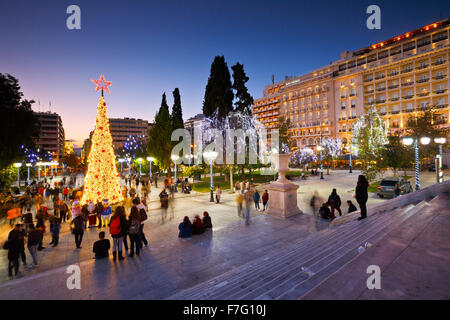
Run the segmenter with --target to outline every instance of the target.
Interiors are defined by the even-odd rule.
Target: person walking
[[[93,201],[89,201],[87,208],[88,212],[88,227],[91,228],[96,226],[97,224],[97,216],[96,207]]]
[[[66,222],[67,217],[69,209],[66,203],[67,202],[62,201],[60,205],[60,215],[61,221],[62,223]]]
[[[251,189],[251,187],[250,186],[244,194],[245,210],[245,224],[248,225],[250,224],[250,216],[251,204],[253,193]],[[243,189],[245,190],[244,187]]]
[[[162,211],[161,218],[161,223],[164,223],[167,215],[167,211],[169,206],[169,197],[165,189],[163,189],[160,194],[159,194]]]
[[[310,201],[310,206],[312,210],[315,217],[316,217],[317,211],[321,204],[322,200],[320,196],[319,195],[317,190],[315,190],[313,195]]]
[[[143,243],[146,247],[148,246],[148,242],[145,235],[144,231],[144,222],[148,219],[147,214],[145,206],[141,201],[140,203],[138,198],[137,198],[133,200],[137,200],[136,207],[139,211],[140,217],[140,227],[139,231],[140,243]]]
[[[266,208],[269,200],[269,197],[268,190],[265,190],[262,196],[263,210],[264,212]]]
[[[21,224],[16,224],[15,228],[8,234],[8,239],[4,245],[3,248],[8,250],[8,274],[11,281],[13,278],[13,269],[14,271],[14,276],[19,277],[22,275],[19,272],[19,259],[21,255],[22,248],[24,247],[24,240],[23,233],[21,228],[23,228]]]
[[[254,193],[253,194],[253,198],[255,205],[255,209],[258,210],[260,209],[259,203],[260,201],[260,196],[259,192],[255,189]]]
[[[29,230],[31,224],[33,224],[33,219],[32,214],[31,207],[29,207],[26,209],[26,213],[22,215],[22,220],[24,224],[26,234]]]
[[[340,208],[341,204],[341,200],[335,188],[334,188],[328,199],[328,202],[331,208],[331,218],[335,220],[335,216],[334,212],[335,208],[339,213],[340,216],[342,216],[342,212]]]
[[[75,241],[76,247],[77,249],[81,249],[81,245],[83,237],[84,231],[83,225],[84,223],[83,219],[84,220],[82,215],[77,215],[71,222],[71,226],[73,225],[72,233],[73,233],[75,237]]]
[[[67,201],[68,199],[68,190],[67,186],[65,186],[63,192],[63,197],[64,201]]]
[[[136,206],[132,206],[129,219],[129,228],[128,232],[130,236],[130,252],[129,257],[131,258],[134,256],[135,250],[138,257],[140,253],[140,245],[141,247],[139,235],[140,223],[140,215],[138,210]]]
[[[360,207],[361,215],[362,216],[357,219],[361,220],[367,217],[367,214],[366,203],[368,199],[368,182],[365,176],[363,175],[359,175],[357,185],[355,191],[355,196],[358,203]]]
[[[222,191],[218,185],[216,188],[216,203],[219,203],[220,201],[221,196],[222,192]]]
[[[122,254],[122,247],[124,239],[127,233],[128,227],[128,223],[126,219],[125,210],[123,206],[118,206],[115,210],[114,214],[111,218],[111,221],[109,227],[109,231],[113,240],[113,260],[116,261],[117,256],[119,261],[123,260],[124,258]]]
[[[60,227],[60,220],[58,217],[54,216],[51,219],[50,231],[52,235],[52,240],[50,244],[51,246],[53,243],[53,247],[55,247],[57,246],[59,241]]]
[[[236,196],[235,200],[236,200],[238,212],[238,216],[243,218],[243,215],[242,210],[244,197],[242,193],[240,191]]]
[[[42,233],[40,229],[36,228],[35,228],[34,224],[29,225],[29,230],[27,236],[28,239],[27,244],[28,250],[32,258],[33,262],[32,267],[38,267],[37,250],[39,245],[42,241]]]

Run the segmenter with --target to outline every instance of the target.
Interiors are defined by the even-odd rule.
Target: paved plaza
[[[120,262],[114,262],[110,259],[93,260],[92,245],[97,240],[99,230],[95,228],[87,230],[83,238],[82,249],[75,249],[74,237],[69,232],[68,223],[63,225],[58,247],[54,248],[47,245],[51,241],[48,231],[44,239],[45,249],[38,254],[40,266],[33,270],[25,270],[21,267],[24,277],[10,281],[7,276],[7,250],[0,250],[0,299],[162,299],[238,267],[263,256],[268,252],[280,251],[290,242],[300,240],[328,226],[328,222],[315,220],[309,207],[309,198],[315,189],[324,198],[328,196],[332,188],[336,187],[342,199],[344,213],[346,210],[345,200],[351,199],[358,172],[350,173],[343,171],[337,171],[321,180],[317,177],[312,177],[305,181],[296,181],[300,186],[298,192],[299,206],[305,214],[286,220],[282,220],[268,216],[259,211],[252,210],[252,223],[247,227],[242,219],[238,217],[234,198],[235,194],[223,193],[222,202],[218,204],[209,202],[209,194],[177,195],[165,221],[163,221],[157,198],[158,191],[153,188],[149,205],[149,218],[145,224],[145,231],[149,244],[139,257],[128,258]],[[210,213],[214,227],[212,231],[186,239],[178,239],[178,225],[186,215],[192,218],[197,214],[201,215],[204,210]],[[70,274],[66,273],[67,267],[76,264],[81,268],[81,289],[68,290],[66,283]],[[368,208],[386,200],[372,196],[368,203]],[[424,174],[424,188],[427,183],[432,183],[431,174]],[[1,237],[2,241],[6,238],[9,227],[3,226]],[[259,191],[264,191],[264,186],[258,186]],[[28,262],[32,262],[26,249]]]

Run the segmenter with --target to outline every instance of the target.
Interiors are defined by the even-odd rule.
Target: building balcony
[[[408,113],[410,113],[414,111],[413,109],[404,109],[403,112]]]
[[[399,85],[391,85],[393,86],[388,86],[388,89],[395,89],[399,87]]]
[[[412,72],[412,69],[405,69],[400,72],[403,74],[407,73]]]
[[[369,78],[364,79],[364,82],[369,82],[373,81],[373,78],[369,77]]]
[[[401,86],[410,86],[414,83],[412,82],[406,82],[401,84],[403,85]]]
[[[400,111],[398,110],[393,110],[395,111],[390,111],[390,114],[395,115],[400,113]]]
[[[420,66],[416,67],[416,70],[419,70],[427,68],[429,65],[427,64],[425,65],[418,65]]]
[[[430,80],[426,78],[424,79],[420,79],[415,82],[417,83],[424,83],[429,81]]]
[[[379,111],[379,115],[383,116],[386,115],[386,112],[384,111],[380,112]]]
[[[446,75],[441,75],[433,77],[434,80],[441,80],[446,78]]]
[[[431,93],[427,92],[423,92],[421,93],[417,93],[417,96],[420,97],[424,97],[429,95]]]
[[[375,91],[373,90],[374,89],[365,91],[366,94],[371,94]]]
[[[349,97],[353,97],[357,95],[355,93],[351,93],[350,92]]]
[[[444,108],[445,108],[449,105],[447,104],[439,104],[435,106],[439,109]]]
[[[384,91],[387,89],[384,87],[380,88],[377,88],[376,91],[379,92]]]
[[[392,73],[388,74],[389,77],[393,77],[398,75],[400,73],[396,72],[390,72]]]
[[[389,99],[391,100],[389,101],[398,101],[399,99],[399,97],[394,97]]]
[[[376,76],[375,79],[376,80],[384,79],[386,77],[383,75],[378,75],[380,76]]]
[[[376,100],[376,104],[382,104],[386,102],[386,99],[382,99],[380,100]]]
[[[444,63],[447,61],[443,60],[439,60],[434,62],[431,64],[434,66],[445,64]]]
[[[447,89],[440,89],[433,92],[436,94],[442,94],[447,92]]]

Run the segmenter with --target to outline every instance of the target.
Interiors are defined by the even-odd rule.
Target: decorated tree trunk
[[[92,139],[92,144],[88,159],[88,168],[84,183],[83,196],[80,204],[85,204],[91,200],[95,203],[108,199],[110,204],[119,202],[123,200],[120,184],[120,177],[116,165],[116,157],[113,149],[106,104],[103,95],[98,102],[96,124]]]

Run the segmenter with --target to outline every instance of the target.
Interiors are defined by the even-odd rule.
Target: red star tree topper
[[[123,196],[121,191],[119,175],[117,170],[115,153],[113,149],[106,104],[102,94],[98,103],[95,129],[92,138],[92,146],[88,156],[88,168],[84,182],[83,195],[81,200],[81,204],[87,204],[91,199],[94,203],[103,201],[103,199],[108,199],[111,204],[123,201]],[[97,86],[96,91],[103,89],[109,92],[108,87],[111,83],[104,80],[103,74],[99,80],[92,80]]]

